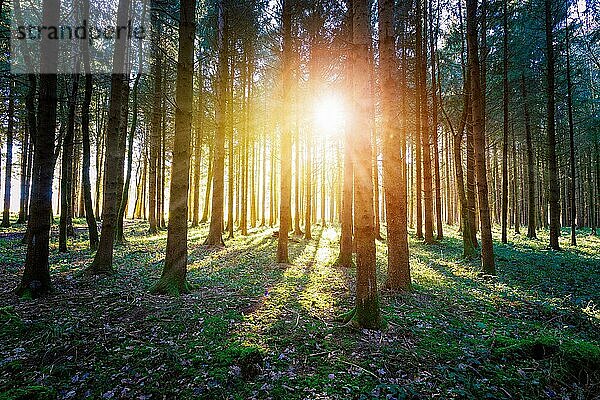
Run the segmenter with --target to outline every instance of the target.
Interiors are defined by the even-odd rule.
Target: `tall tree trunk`
[[[82,105],[82,120],[81,124],[82,134],[83,156],[83,171],[82,180],[86,220],[88,227],[90,246],[91,251],[97,250],[98,244],[98,230],[94,213],[91,194],[90,171],[90,115],[89,110],[91,103],[93,84],[93,76],[86,69],[85,83],[84,101]]]
[[[169,217],[165,262],[161,278],[151,290],[155,293],[178,295],[188,291],[189,287],[186,281],[187,268],[188,198],[189,189],[190,147],[192,124],[193,92],[193,56],[195,32],[195,18],[196,0],[181,0],[180,7],[179,36],[179,47],[177,69],[176,92],[175,135],[173,150],[173,159],[170,190]]]
[[[29,235],[22,279],[16,290],[17,296],[33,298],[45,295],[50,291],[51,285],[48,259],[49,255],[50,220],[52,209],[52,186],[54,167],[54,153],[56,122],[57,98],[57,77],[56,72],[58,57],[58,42],[42,35],[40,50],[41,69],[45,74],[40,75],[39,110],[39,130],[35,136],[35,150],[32,177],[32,192],[30,208]],[[58,26],[60,0],[43,0],[43,20],[45,26]]]
[[[503,87],[503,136],[502,159],[502,192],[501,239],[502,243],[507,243],[508,217],[508,155],[509,125],[509,96],[508,73],[508,19],[507,0],[503,0]]]
[[[426,37],[427,29],[427,8],[425,0],[417,0],[417,26],[416,30],[418,70],[420,83],[419,87],[420,91],[420,96],[421,144],[422,148],[423,188],[424,220],[424,235],[425,243],[433,243],[433,196],[431,162],[431,151],[429,125],[429,112],[427,92],[427,41]]]
[[[571,194],[570,201],[571,243],[573,246],[577,246],[576,237],[576,200],[575,196],[576,190],[575,150],[574,137],[573,104],[572,106],[572,82],[571,77],[569,23],[567,18],[565,30],[566,42],[566,63],[568,112],[569,134],[570,156],[570,190]],[[593,208],[592,203],[589,207]],[[568,9],[568,2],[567,4],[567,11]]]
[[[488,194],[487,176],[485,154],[485,133],[483,127],[484,114],[479,59],[478,39],[477,32],[477,0],[467,0],[467,37],[469,61],[468,62],[471,79],[471,87],[472,99],[471,106],[473,117],[473,137],[475,152],[475,161],[479,206],[479,211],[481,227],[481,257],[483,270],[486,275],[495,275],[495,265]]]
[[[29,221],[29,200],[31,184],[31,178],[33,167],[33,161],[35,150],[35,144],[38,130],[37,123],[36,97],[37,91],[37,78],[35,74],[27,74],[28,85],[25,103],[27,114],[27,130],[29,142],[29,149],[27,157],[27,161],[25,191],[23,198],[23,208],[25,213],[24,220]],[[23,239],[23,243],[26,243],[28,235],[27,231]]]
[[[133,144],[135,133],[137,129],[138,111],[138,90],[141,73],[138,72],[136,76],[133,88],[132,103],[133,112],[131,126],[127,138],[127,161],[126,172],[118,214],[117,221],[116,237],[115,239],[117,243],[122,243],[125,241],[124,232],[124,221],[126,209],[129,201],[129,191],[131,179],[133,162]],[[125,132],[127,132],[127,127],[125,124]]]
[[[214,158],[213,156],[214,150],[213,152],[214,144],[209,142],[208,167],[208,171],[207,175],[206,184],[204,204],[202,217],[200,221],[202,224],[208,221],[209,210],[211,197],[211,191],[213,184],[213,162]]]
[[[352,149],[353,143],[351,124],[345,127],[343,139],[343,176],[342,189],[340,251],[337,262],[340,267],[348,268],[352,266],[353,232],[353,157],[354,150]],[[348,0],[347,28],[348,26],[347,39],[350,44],[353,39],[353,0]],[[353,91],[352,60],[348,59],[344,65],[346,78],[346,87],[348,94]]]
[[[371,152],[370,117],[369,113],[370,105],[368,77],[364,72],[369,67],[369,46],[371,42],[369,0],[353,0],[353,6],[353,97],[354,113],[355,117],[352,126],[353,130],[355,170],[354,181],[356,201],[355,230],[356,240],[357,262],[356,302],[355,319],[357,325],[363,328],[377,329],[381,327],[381,321],[376,276],[376,253],[374,227],[373,194],[373,184],[371,162]]]
[[[98,249],[93,262],[88,269],[89,274],[110,274],[114,272],[112,264],[115,232],[117,220],[118,207],[120,203],[123,183],[124,136],[122,119],[125,117],[124,106],[127,102],[128,84],[125,73],[113,73],[111,77],[111,89],[106,138],[106,151],[104,168],[105,174],[105,186],[103,202],[103,222]],[[121,72],[125,65],[126,41],[117,41],[115,47],[113,58],[113,70]],[[117,24],[122,27],[127,23],[129,12],[129,4],[127,0],[119,0]]]
[[[161,23],[159,19],[158,0],[153,0],[151,5],[152,45],[152,73],[154,86],[153,89],[153,97],[151,123],[150,146],[149,168],[148,179],[149,179],[148,192],[149,199],[148,210],[149,234],[153,235],[158,233],[158,220],[157,198],[158,166],[160,134],[161,125],[162,71],[162,60],[161,51],[159,47],[159,39]]]
[[[525,124],[526,147],[527,159],[527,177],[528,199],[528,213],[527,220],[528,230],[527,237],[533,239],[537,239],[536,230],[536,182],[535,178],[536,168],[534,157],[533,141],[532,137],[528,98],[527,89],[527,85],[524,72],[521,72],[521,86],[523,101],[523,108]]]
[[[410,290],[411,282],[407,233],[405,183],[403,177],[403,165],[405,148],[402,148],[405,132],[404,126],[401,132],[397,124],[397,109],[395,105],[397,96],[396,88],[398,84],[395,78],[397,63],[395,52],[395,38],[393,20],[394,0],[378,0],[379,18],[379,42],[381,97],[383,124],[383,166],[386,210],[388,254],[388,274],[386,286],[393,290]],[[406,96],[403,87],[402,100]],[[400,132],[400,138],[396,137]],[[403,127],[406,122],[402,121]]]
[[[222,235],[223,230],[224,188],[224,162],[226,127],[226,104],[225,97],[227,92],[229,67],[228,66],[228,30],[225,12],[224,0],[219,0],[217,5],[218,9],[218,20],[217,43],[218,54],[217,77],[217,91],[215,111],[216,127],[214,145],[213,175],[211,216],[209,232],[204,245],[215,246],[224,246]]]
[[[468,214],[467,215],[471,229],[471,241],[476,248],[479,247],[477,236],[476,201],[475,163],[475,153],[474,144],[472,103],[473,99],[471,93],[470,85],[471,79],[469,75],[467,79],[469,83],[469,109],[467,113],[466,138],[467,139],[466,148],[466,172],[467,181],[466,185],[467,201]]]
[[[230,239],[234,237],[234,205],[235,207],[234,196],[235,179],[234,168],[234,114],[234,98],[235,60],[234,51],[232,51],[230,55],[231,62],[230,67],[229,81],[227,99],[227,116],[228,124],[227,123],[228,148],[228,213],[226,230],[228,231],[228,238]]]
[[[516,235],[520,235],[520,222],[521,224],[520,216],[521,208],[519,203],[521,196],[519,192],[522,179],[518,166],[519,158],[516,149],[516,135],[514,131],[514,126],[513,124],[512,133],[512,148],[513,180],[513,204],[514,226]]]
[[[292,23],[291,6],[290,0],[283,0],[282,19],[283,45],[283,64],[282,87],[283,95],[282,132],[280,140],[281,177],[280,194],[281,192],[280,207],[280,223],[277,254],[277,263],[289,263],[288,246],[288,236],[291,226],[291,198],[292,148],[290,126],[290,118],[289,107],[291,98],[292,68],[291,58],[292,46],[291,27]]]
[[[553,19],[552,0],[545,0],[545,20],[547,71],[547,144],[548,174],[548,196],[550,219],[550,223],[549,227],[550,233],[550,247],[555,250],[560,250],[559,242],[560,230],[560,197],[558,171],[556,151],[555,112],[555,63],[553,39],[553,32],[554,24]]]
[[[199,86],[199,90],[196,125],[194,130],[195,134],[194,153],[194,164],[193,187],[193,200],[192,223],[192,227],[197,227],[199,223],[199,218],[200,176],[202,152],[204,133],[204,101],[203,90],[204,84],[203,75],[202,60],[200,60],[199,73],[198,72]],[[207,192],[208,190],[208,183],[207,185]]]
[[[29,167],[28,160],[30,151],[29,134],[29,130],[27,126],[23,133],[21,157],[20,195],[19,210],[17,224],[21,224],[25,223],[27,214],[26,199],[28,195],[27,186],[27,174]]]
[[[442,206],[441,183],[438,138],[438,91],[436,74],[437,56],[437,32],[439,29],[439,2],[437,12],[438,16],[436,20],[436,25],[435,30],[433,25],[434,21],[433,2],[430,0],[430,11],[429,15],[430,25],[431,69],[432,89],[432,123],[431,140],[433,148],[434,168],[435,190],[435,196],[437,239],[441,240],[444,236],[443,231]]]
[[[72,74],[72,88],[69,101],[67,128],[63,141],[63,147],[61,165],[60,213],[59,234],[59,252],[67,252],[67,242],[69,219],[71,219],[73,211],[71,197],[72,192],[73,162],[74,132],[75,134],[75,117],[78,89],[79,73]]]
[[[15,81],[11,75],[9,78],[9,101],[7,113],[8,121],[6,134],[7,140],[6,144],[7,152],[6,151],[5,178],[4,206],[1,227],[10,227],[10,213],[12,170],[14,121],[14,95],[15,97],[14,89]]]

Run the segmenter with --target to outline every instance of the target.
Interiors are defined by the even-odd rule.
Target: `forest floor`
[[[146,236],[147,224],[128,222],[127,227],[128,244],[116,247],[114,276],[91,278],[81,272],[92,260],[84,228],[65,255],[57,252],[56,231],[51,242],[51,263],[54,292],[46,299],[22,301],[11,293],[21,276],[25,248],[19,243],[23,226],[0,231],[0,399],[58,398],[62,399],[265,398],[281,399],[422,398],[600,399],[600,239],[581,231],[578,248],[569,247],[566,231],[561,241],[564,252],[546,250],[547,232],[540,232],[541,240],[533,241],[510,234],[509,245],[495,244],[498,278],[489,281],[478,273],[477,262],[461,260],[461,241],[454,227],[446,227],[446,238],[434,245],[424,245],[411,234],[410,243],[414,290],[406,294],[381,293],[381,306],[388,326],[382,331],[360,331],[336,322],[336,317],[352,308],[355,270],[336,268],[339,229],[315,227],[313,240],[295,239],[290,245],[292,265],[284,266],[273,263],[277,244],[273,229],[260,228],[226,241],[227,247],[216,250],[202,246],[207,226],[189,231],[189,279],[196,290],[179,298],[150,295],[148,289],[160,277],[167,235]],[[386,246],[381,240],[378,244],[378,271],[380,282],[385,278]]]

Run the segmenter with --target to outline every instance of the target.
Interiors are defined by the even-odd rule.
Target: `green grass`
[[[272,229],[256,228],[246,237],[237,235],[222,249],[214,250],[201,246],[208,226],[189,231],[189,280],[195,291],[179,298],[149,295],[148,291],[161,274],[167,232],[151,237],[144,222],[126,223],[127,245],[115,247],[116,275],[91,279],[82,273],[94,255],[87,249],[85,228],[70,243],[70,253],[58,254],[56,234],[51,241],[51,256],[54,291],[46,300],[18,301],[9,290],[17,285],[26,249],[18,241],[19,226],[0,231],[0,251],[2,287],[0,321],[0,399],[35,398],[247,398],[473,398],[594,398],[600,391],[600,239],[581,231],[578,248],[569,246],[567,237],[561,239],[562,252],[546,250],[547,232],[539,231],[539,242],[512,235],[509,245],[495,244],[498,278],[486,281],[479,272],[478,262],[461,260],[461,240],[453,227],[446,227],[446,239],[428,247],[410,236],[411,261],[414,291],[403,294],[381,293],[381,306],[388,327],[382,332],[356,330],[336,322],[336,317],[352,308],[355,271],[336,268],[339,229],[315,227],[313,241],[295,240],[290,243],[291,266],[274,264],[277,243]],[[377,243],[378,281],[382,284],[386,273],[386,245],[382,240]],[[84,227],[84,220],[75,220],[77,227]]]

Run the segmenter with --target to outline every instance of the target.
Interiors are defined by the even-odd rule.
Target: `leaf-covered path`
[[[460,240],[450,227],[450,237],[429,247],[411,238],[411,264],[414,275],[414,292],[407,294],[382,293],[381,301],[388,328],[381,332],[357,331],[334,320],[353,305],[353,270],[337,269],[338,229],[317,227],[312,241],[294,240],[290,245],[292,265],[278,265],[273,262],[276,243],[272,229],[255,229],[250,236],[231,239],[225,248],[214,250],[201,246],[207,227],[190,231],[188,280],[196,287],[192,293],[176,299],[148,294],[148,288],[160,276],[167,234],[146,237],[147,224],[128,223],[128,244],[116,248],[116,276],[90,279],[81,272],[92,260],[83,234],[72,243],[70,254],[58,254],[56,240],[51,243],[52,276],[55,290],[48,299],[19,302],[11,291],[18,282],[25,253],[17,232],[3,232],[0,238],[1,281],[0,340],[0,398],[241,398],[404,398],[596,398],[600,387],[600,239],[582,235],[579,248],[570,248],[565,241],[563,253],[545,250],[546,239],[533,242],[514,236],[510,245],[496,244],[499,278],[488,282],[477,273],[477,263],[460,260]],[[385,242],[378,242],[379,280],[385,278]]]

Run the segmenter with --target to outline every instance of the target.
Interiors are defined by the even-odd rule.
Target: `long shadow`
[[[508,308],[517,315],[508,319],[519,321],[529,319],[561,329],[565,323],[571,324],[586,332],[589,336],[600,340],[600,336],[597,332],[598,326],[582,308],[582,304],[567,296],[573,291],[568,285],[579,273],[565,268],[568,263],[564,263],[557,277],[548,262],[557,254],[538,255],[541,261],[540,266],[535,277],[538,281],[545,281],[557,288],[563,282],[566,291],[542,291],[537,287],[528,285],[529,280],[520,280],[521,276],[529,274],[529,270],[523,270],[520,265],[527,265],[527,260],[530,256],[530,251],[520,251],[509,245],[495,244],[495,249],[510,253],[510,260],[517,261],[516,265],[505,260],[497,260],[499,276],[490,281],[480,277],[478,260],[460,260],[460,247],[446,249],[446,254],[453,257],[450,263],[440,257],[440,244],[432,245],[417,244],[418,255],[414,256],[446,280],[455,284],[450,287],[451,291],[462,291],[458,295],[474,306],[479,302],[484,302],[493,308]],[[598,278],[595,283],[590,283],[593,289],[582,289],[591,294],[598,283]],[[525,316],[525,307],[534,310],[533,315]],[[460,240],[449,240],[454,244],[460,246]],[[465,293],[463,288],[468,288],[471,293]],[[456,269],[456,263],[464,268]],[[518,312],[523,307],[523,313]],[[451,307],[458,307],[456,303]],[[428,286],[422,286],[423,290]]]

